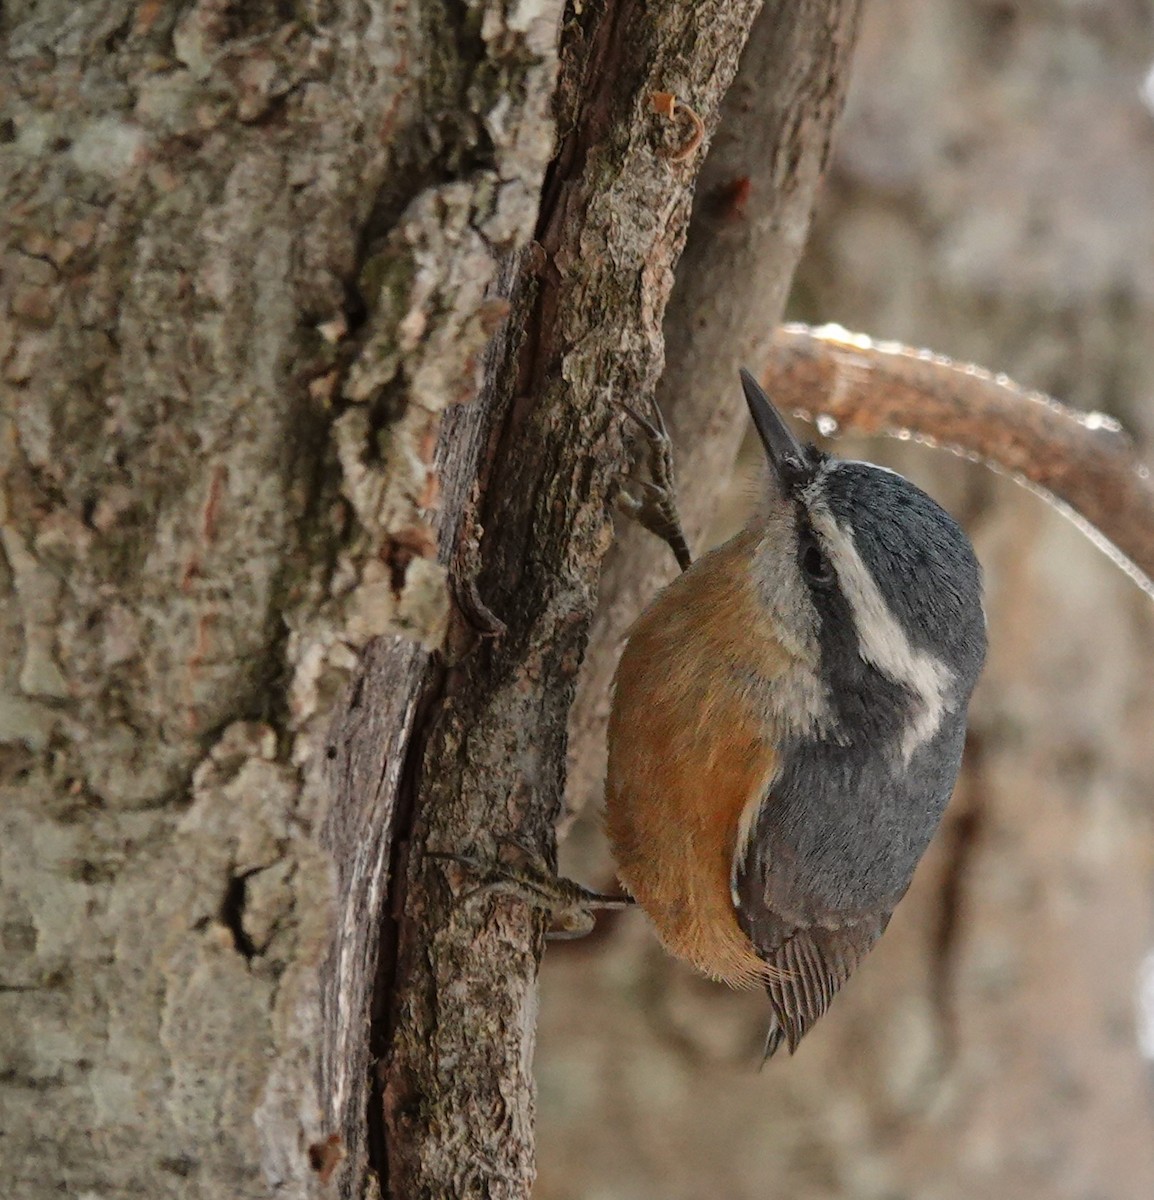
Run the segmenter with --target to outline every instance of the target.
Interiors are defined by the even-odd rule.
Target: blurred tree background
[[[554,945],[545,956],[538,1055],[540,1200],[954,1199],[1136,1200],[1154,1195],[1154,1089],[1140,1046],[1139,976],[1154,939],[1151,804],[1154,781],[1154,608],[1121,573],[1045,502],[976,465],[912,445],[843,441],[836,450],[898,466],[965,519],[986,569],[991,656],[975,702],[965,771],[943,828],[883,941],[794,1058],[754,1069],[767,1017],[764,998],[708,984],[665,956],[639,914],[612,921],[586,942]],[[790,308],[794,319],[830,322],[982,364],[1078,406],[1116,414],[1145,448],[1154,440],[1154,13],[1148,0],[875,0],[866,7],[847,112]],[[584,812],[562,848],[566,871],[599,884],[612,877],[596,811]],[[756,485],[756,455],[746,455],[710,541],[732,530]]]

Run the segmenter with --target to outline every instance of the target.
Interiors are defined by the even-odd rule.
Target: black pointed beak
[[[755,426],[771,466],[786,488],[792,489],[807,480],[813,473],[810,455],[794,435],[755,378],[743,367],[740,372],[744,393]]]

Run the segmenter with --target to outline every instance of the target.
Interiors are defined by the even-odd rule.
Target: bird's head
[[[769,503],[756,519],[757,540],[751,567],[780,637],[814,665],[826,712],[810,714],[810,722],[840,741],[863,732],[892,741],[906,759],[936,735],[946,716],[963,712],[984,660],[986,645],[980,567],[964,530],[931,497],[897,473],[869,463],[841,460],[799,442],[754,378],[742,371],[745,396],[770,465]]]

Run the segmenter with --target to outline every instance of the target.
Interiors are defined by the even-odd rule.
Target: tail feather
[[[889,918],[888,912],[836,929],[811,928],[795,930],[773,953],[763,956],[772,972],[764,984],[773,1011],[764,1049],[763,1063],[785,1043],[792,1055],[805,1034],[826,1011],[837,992],[884,930]]]
[[[785,1033],[777,1019],[776,1015],[771,1015],[769,1027],[767,1031],[762,1057],[762,1067],[774,1055],[786,1039]]]

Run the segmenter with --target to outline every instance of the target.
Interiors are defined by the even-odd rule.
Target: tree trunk
[[[389,1196],[526,1196],[533,1175],[531,1050],[543,917],[517,901],[468,896],[459,869],[425,850],[490,857],[508,835],[549,859],[562,796],[567,714],[590,623],[612,499],[628,461],[624,400],[643,408],[662,370],[661,325],[701,160],[695,115],[711,133],[758,1],[390,5],[318,0],[299,5],[50,2],[5,12],[1,191],[5,233],[0,422],[1,918],[0,1100],[6,1195],[358,1196],[376,1184]],[[794,177],[791,157],[820,164],[839,96],[853,2],[770,3],[760,18],[776,76],[837,46],[828,75],[779,92],[766,195],[789,194],[788,250],[764,268],[779,306],[813,196],[817,167]]]

